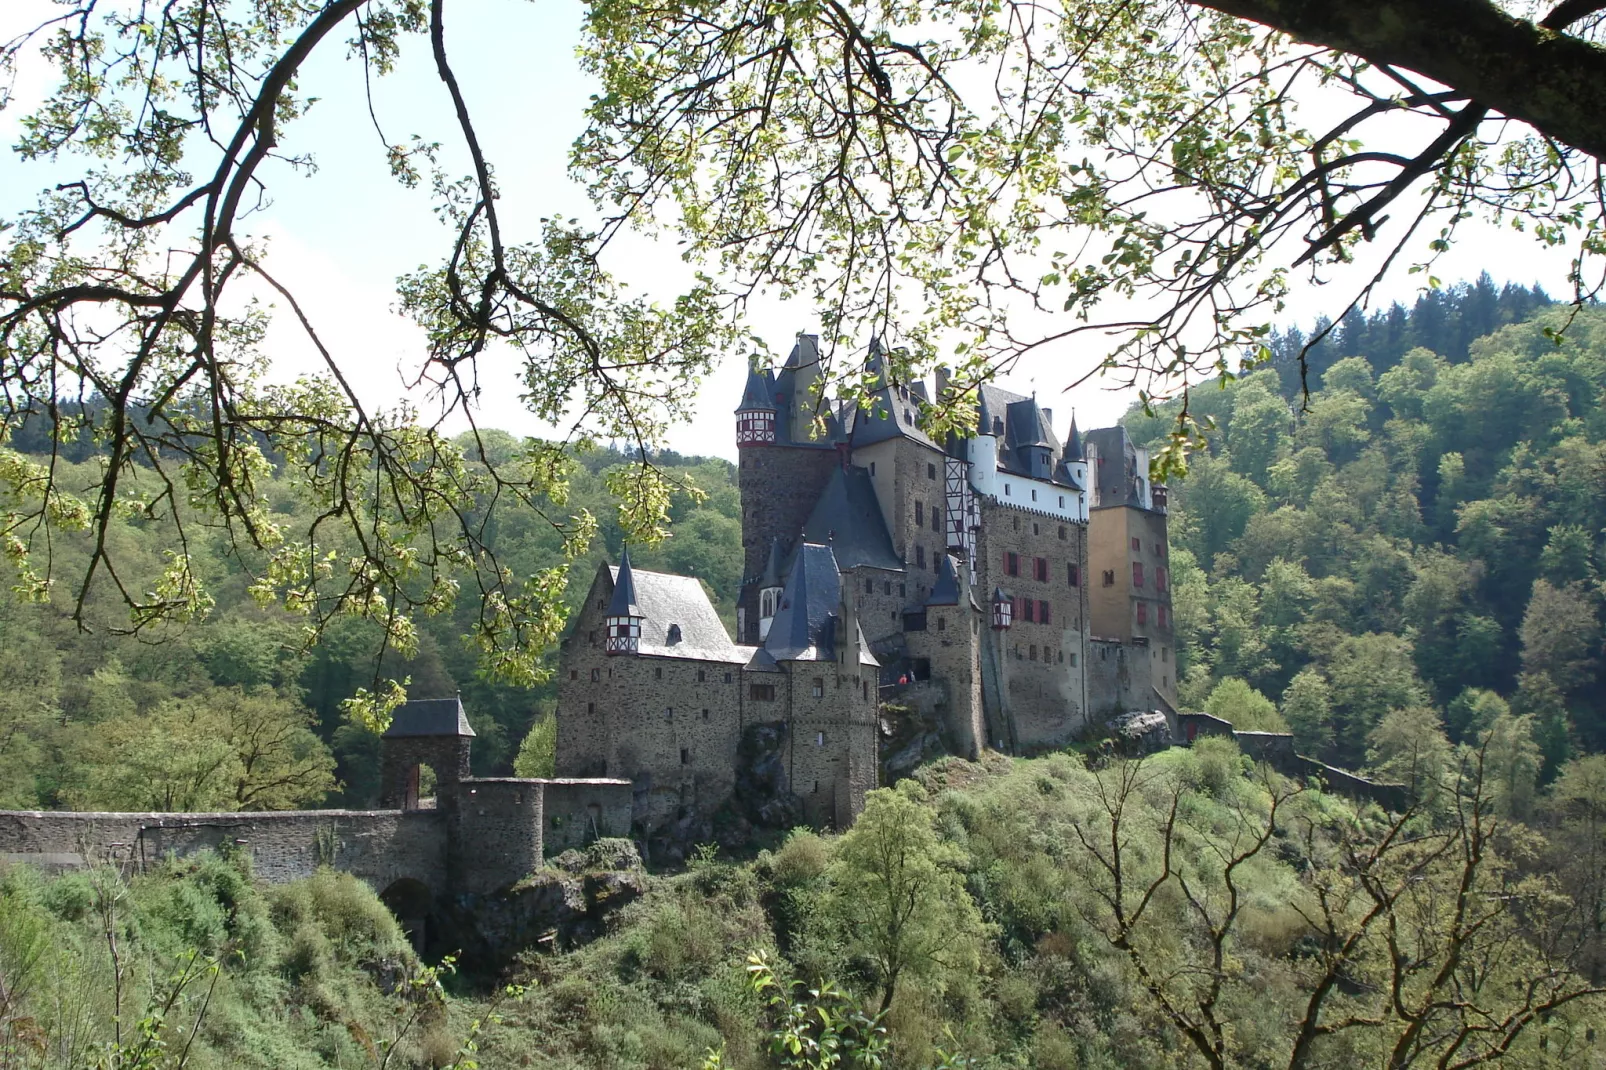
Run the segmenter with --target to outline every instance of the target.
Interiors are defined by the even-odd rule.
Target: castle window
[[[1155,556],[1162,558],[1164,558],[1165,554],[1164,545],[1160,543],[1155,543],[1153,548]]]
[[[1058,538],[1063,542],[1067,537],[1067,529],[1065,525],[1059,525],[1058,530]],[[1063,497],[1061,500],[1061,504],[1063,507]]]
[[[924,527],[924,503],[920,501],[916,501],[914,505],[915,523],[917,527]]]
[[[682,765],[689,765],[690,761],[690,754],[689,749],[684,747],[680,749],[680,759]]]
[[[706,674],[705,670],[698,669],[696,675],[696,679],[698,683],[706,682]]]
[[[870,474],[873,478],[876,474],[876,464],[873,460],[870,464]]]
[[[884,595],[889,596],[891,595],[891,585],[890,581],[884,581]]]
[[[1048,624],[1052,623],[1052,619],[1051,602],[1044,600],[1038,601],[1038,616],[1041,623]]]
[[[750,684],[750,699],[757,701],[774,701],[776,696],[776,689],[773,684]]]
[[[599,668],[592,668],[590,671],[590,678],[592,682],[599,682],[601,678]]]
[[[666,707],[664,711],[664,719],[667,721],[673,721],[673,707]]]
[[[944,617],[939,616],[937,622],[937,631],[945,631],[945,626],[946,622]]]
[[[1169,661],[1169,647],[1162,646],[1161,651],[1161,659],[1164,663]]]
[[[1006,482],[1004,485],[1004,490],[1005,496],[1011,496],[1011,486]]]
[[[865,594],[873,594],[873,579],[865,579]]]
[[[1018,517],[1012,517],[1012,530],[1019,531],[1020,526],[1020,522]]]
[[[1078,656],[1075,652],[1071,653],[1069,663],[1072,668],[1076,667],[1078,663]]]
[[[1146,625],[1147,621],[1147,607],[1146,603],[1139,601],[1136,606],[1136,622],[1140,625]]]
[[[816,746],[823,747],[825,743],[825,734],[823,731],[817,733]]]
[[[1135,552],[1141,552],[1141,540],[1137,537],[1133,537],[1131,540],[1131,549]]]
[[[861,681],[861,685],[862,697],[867,700],[868,698],[868,681]]]
[[[1017,614],[1021,619],[1027,622],[1034,622],[1035,618],[1035,604],[1032,599],[1024,598],[1020,598]]]
[[[671,624],[667,630],[666,641],[669,644],[676,644],[682,641],[682,633],[679,624]]]
[[[936,466],[932,463],[927,463],[927,469],[928,479],[936,479]]]
[[[1006,552],[1004,562],[1005,574],[1012,576],[1019,576],[1019,559],[1017,554],[1013,552]]]
[[[607,607],[607,603],[605,599],[599,599],[597,603],[597,609],[605,611]]]
[[[813,783],[813,793],[818,795],[819,791],[819,781],[816,779]]]
[[[701,716],[704,721],[708,721],[710,718],[710,710],[707,708],[703,708],[701,711]]]
[[[1080,578],[1079,567],[1074,564],[1067,564],[1067,578],[1068,586],[1073,587],[1080,587]]]
[[[662,667],[655,667],[655,679],[661,680],[663,677],[663,671]]]
[[[824,694],[824,682],[823,678],[815,677],[812,681],[811,693],[813,698],[822,698]]]
[[[723,682],[727,684],[732,683],[733,675],[731,672],[724,673],[724,678]]]
[[[595,714],[595,702],[587,702],[587,710],[588,714]]]
[[[1065,507],[1065,497],[1061,494],[1058,498],[1058,505],[1061,509]],[[1061,538],[1064,538],[1064,529],[1062,525],[1061,530]]]
[[[1039,581],[1043,582],[1047,582],[1049,578],[1049,564],[1046,558],[1034,558],[1034,578]]]
[[[940,517],[939,507],[937,503],[933,503],[930,510],[931,520],[931,526],[933,531],[940,532],[942,527]]]
[[[1031,500],[1036,501],[1037,499],[1037,491],[1035,488],[1031,490]]]
[[[596,645],[597,639],[597,634],[596,630],[591,630],[588,637],[591,645]]]
[[[1037,645],[1033,644],[1029,646],[1029,660],[1036,662],[1038,659],[1038,650]]]
[[[1157,618],[1156,622],[1159,627],[1167,627],[1167,617],[1168,615],[1166,606],[1157,606],[1156,613]]]
[[[926,564],[925,555],[925,546],[916,546],[916,563],[918,568],[924,568]]]
[[[1102,586],[1107,587],[1114,586],[1115,580],[1115,573],[1113,569],[1108,570],[1104,570],[1102,574]]]
[[[1157,591],[1164,592],[1167,590],[1167,570],[1162,566],[1157,566],[1155,570],[1155,583]]]
[[[1132,562],[1132,582],[1135,587],[1144,587],[1144,571],[1142,562]]]
[[[569,678],[572,680],[578,680],[578,670],[570,670]]]

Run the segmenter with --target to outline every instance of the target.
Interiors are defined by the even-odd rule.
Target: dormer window
[[[682,642],[682,633],[679,624],[670,624],[667,630],[666,642],[669,646]]]

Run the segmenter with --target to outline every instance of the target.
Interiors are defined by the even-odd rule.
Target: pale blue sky
[[[404,374],[420,360],[418,333],[391,311],[395,276],[441,257],[449,237],[429,213],[427,192],[404,190],[389,177],[381,144],[366,116],[360,67],[337,49],[326,49],[301,78],[300,90],[320,100],[291,130],[290,148],[314,154],[318,172],[305,178],[281,166],[264,173],[274,202],[252,225],[272,240],[271,262],[296,288],[321,332],[362,381],[362,392],[375,401],[399,398]],[[448,7],[447,46],[504,191],[503,218],[514,240],[531,237],[542,215],[591,217],[589,201],[565,173],[568,147],[584,125],[582,112],[592,88],[575,61],[582,6],[553,0],[454,0]],[[390,142],[405,141],[414,132],[451,144],[451,117],[424,40],[412,39],[395,72],[376,86],[377,113]],[[1073,405],[1084,428],[1112,422],[1128,405],[1128,396],[1086,385],[1067,398],[1059,392],[1102,358],[1097,339],[1084,339],[1026,361],[1005,383],[1024,392],[1036,389],[1066,423]],[[1540,282],[1554,294],[1566,293],[1566,255],[1543,253],[1530,238],[1475,224],[1437,271],[1447,282],[1489,270],[1499,281]],[[746,369],[734,359],[712,377],[698,396],[698,419],[671,432],[668,444],[682,451],[735,456],[730,416]],[[669,299],[688,274],[673,247],[635,237],[618,248],[610,268],[635,290]],[[481,422],[521,433],[543,433],[520,406],[512,358],[491,355],[482,370]],[[814,326],[809,308],[761,299],[750,307],[751,325],[783,353],[796,331]],[[0,158],[0,217],[11,214],[57,176],[50,165],[23,165],[10,156]],[[1304,289],[1293,301],[1287,323],[1307,324],[1319,312],[1337,313],[1347,292],[1335,287]],[[15,141],[17,116],[42,93],[45,71],[37,64],[20,71],[17,103],[0,117],[0,139]],[[274,328],[270,350],[283,370],[315,368],[308,345],[288,325]],[[7,38],[51,9],[46,0],[5,0],[0,5],[0,38]],[[1386,288],[1385,298],[1411,301],[1421,280],[1400,271]]]

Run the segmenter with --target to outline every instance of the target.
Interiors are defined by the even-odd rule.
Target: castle
[[[737,634],[733,640],[697,579],[635,569],[627,556],[599,567],[561,652],[556,763],[559,777],[620,777],[633,783],[635,825],[644,833],[724,807],[762,761],[767,779],[815,825],[848,826],[877,782],[881,703],[902,705],[940,725],[952,752],[975,758],[984,747],[1017,754],[1061,746],[1116,713],[1159,708],[1174,714],[1176,680],[1167,555],[1166,489],[1150,482],[1148,456],[1118,427],[1056,437],[1051,409],[993,385],[980,386],[974,433],[938,444],[919,427],[921,409],[945,398],[949,384],[894,383],[876,346],[865,371],[875,386],[869,406],[824,399],[818,338],[802,334],[780,369],[753,368],[735,415],[745,577],[736,596]]]

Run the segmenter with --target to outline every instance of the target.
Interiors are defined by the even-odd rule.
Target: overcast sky
[[[249,225],[272,241],[270,263],[298,294],[321,333],[374,401],[400,397],[406,372],[421,360],[421,333],[392,311],[396,276],[440,259],[449,237],[430,215],[426,192],[404,190],[389,177],[381,143],[366,117],[360,66],[327,47],[300,79],[299,89],[320,101],[291,128],[286,148],[314,155],[318,171],[304,178],[281,165],[263,173],[274,202]],[[565,174],[568,148],[583,126],[582,113],[593,87],[574,61],[582,5],[551,0],[454,0],[448,7],[447,44],[503,190],[504,225],[514,241],[532,237],[542,216],[593,217],[585,192]],[[1051,404],[1062,432],[1073,406],[1084,429],[1114,422],[1131,398],[1089,383],[1066,397],[1061,391],[1105,356],[1097,338],[1086,337],[1023,362],[1003,384]],[[1530,238],[1486,225],[1470,225],[1436,273],[1448,283],[1488,270],[1498,282],[1540,283],[1557,296],[1566,293],[1567,255],[1544,251]],[[413,39],[396,72],[378,84],[378,117],[390,142],[404,142],[415,132],[446,141],[452,121],[424,41]],[[734,358],[709,379],[699,395],[697,420],[670,433],[668,445],[683,452],[735,457],[731,412],[740,396],[745,367]],[[610,269],[636,291],[669,300],[689,274],[673,246],[635,237],[619,248]],[[480,423],[523,434],[546,432],[522,409],[513,358],[493,355],[483,360]],[[63,173],[48,164],[24,165],[8,154],[0,159],[0,219],[12,214]],[[764,298],[750,306],[750,326],[783,354],[795,332],[817,326],[811,309]],[[0,136],[8,146],[16,140],[19,116],[40,97],[48,72],[37,62],[20,70],[15,104],[0,116]],[[1318,313],[1339,313],[1351,291],[1336,285],[1297,292],[1283,325],[1307,325]],[[317,369],[309,344],[280,317],[268,342],[278,371]],[[7,39],[51,12],[48,0],[0,0],[0,39]],[[1400,271],[1383,289],[1382,300],[1413,301],[1422,279]]]

